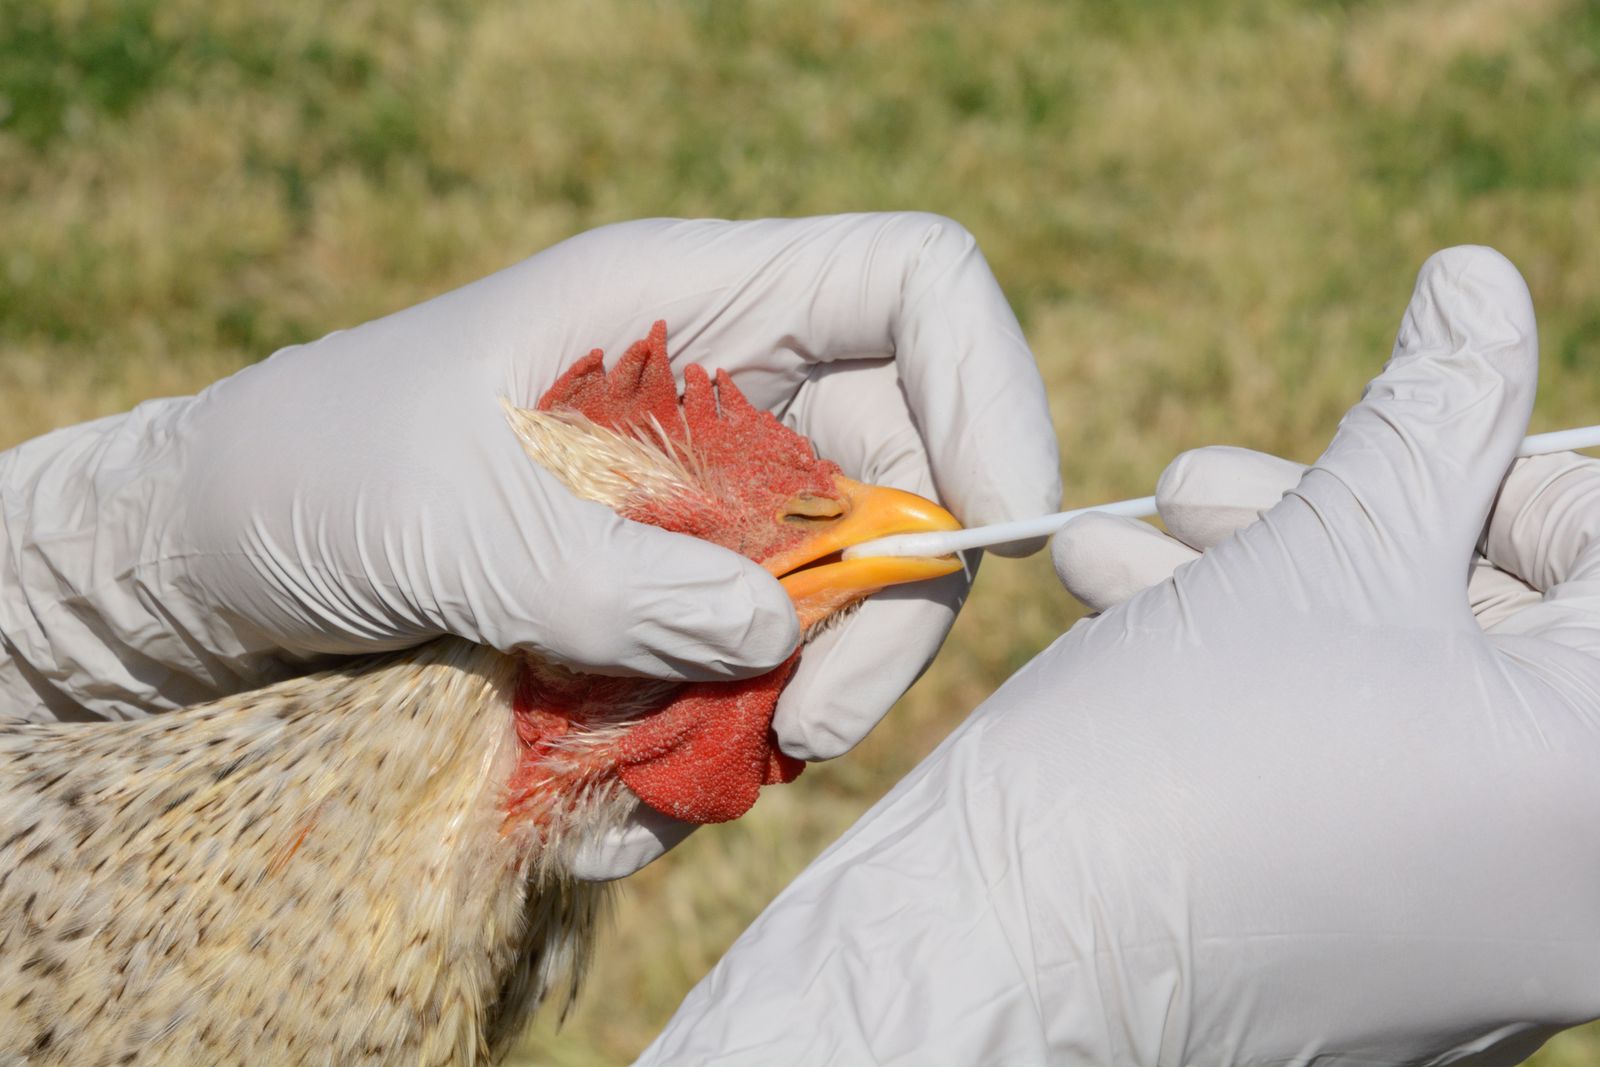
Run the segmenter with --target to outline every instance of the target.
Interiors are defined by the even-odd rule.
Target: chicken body
[[[507,823],[505,795],[522,750],[509,708],[519,664],[493,651],[449,639],[411,655],[310,677],[158,718],[102,725],[19,725],[0,730],[0,770],[9,786],[0,826],[0,1062],[81,1067],[103,1064],[475,1064],[495,1061],[517,1036],[536,1001],[552,988],[575,989],[606,890],[562,875],[561,866],[577,838],[542,840],[535,819]],[[584,798],[583,832],[598,832],[626,814],[635,802],[615,783]]]
[[[373,659],[151,719],[93,724],[0,723],[0,1066],[183,1064],[471,1065],[498,1062],[541,1000],[576,995],[607,891],[571,874],[576,850],[626,821],[641,803],[689,822],[721,822],[746,812],[764,784],[792,779],[801,766],[776,751],[769,722],[794,661],[756,680],[688,685],[577,674],[544,662],[445,638],[414,651]],[[920,499],[847,481],[800,437],[691,365],[680,401],[668,366],[663,325],[607,373],[595,352],[565,374],[535,411],[509,413],[527,452],[579,494],[635,519],[713,540],[761,561],[782,578],[808,628],[881,586],[951,572],[955,561],[823,562],[852,540],[955,524],[948,514]]]

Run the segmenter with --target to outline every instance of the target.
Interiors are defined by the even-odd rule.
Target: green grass
[[[1580,0],[1062,3],[712,2],[354,2],[331,9],[225,0],[0,0],[0,446],[161,393],[187,392],[278,347],[369,318],[464,282],[592,225],[645,214],[747,216],[887,208],[944,211],[976,232],[1032,339],[1051,389],[1071,504],[1144,493],[1175,452],[1224,441],[1310,459],[1386,353],[1415,268],[1432,249],[1466,240],[1496,244],[1525,270],[1539,308],[1545,364],[1535,429],[1591,422],[1600,406],[1600,260],[1600,8]],[[1039,562],[993,561],[942,659],[863,750],[771,795],[741,824],[707,831],[630,884],[588,996],[559,1033],[546,1021],[529,1037],[528,1055],[567,1066],[619,1063],[641,1048],[690,985],[779,887],[1076,613]],[[1600,1064],[1600,1032],[1557,1040],[1535,1061],[1546,1067]]]

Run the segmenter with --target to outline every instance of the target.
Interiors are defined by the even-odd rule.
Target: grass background
[[[1310,459],[1386,354],[1417,265],[1436,247],[1468,241],[1496,244],[1526,272],[1540,315],[1545,367],[1534,429],[1593,422],[1600,411],[1600,262],[1600,5],[1574,0],[1048,3],[729,0],[518,3],[502,0],[259,5],[237,0],[0,0],[0,446],[157,395],[188,392],[276,348],[381,314],[475,278],[593,224],[646,215],[756,216],[907,207],[949,213],[975,231],[1045,368],[1065,460],[1068,505],[1144,493],[1176,451],[1224,441]],[[770,795],[740,824],[704,832],[630,883],[586,998],[563,1028],[541,1021],[526,1043],[526,1060],[588,1066],[626,1061],[768,899],[1004,678],[1076,616],[1037,560],[991,562],[943,657],[862,750]],[[1544,1067],[1600,1064],[1600,1031],[1563,1036],[1536,1059]]]

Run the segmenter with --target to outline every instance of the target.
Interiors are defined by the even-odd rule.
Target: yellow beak
[[[888,586],[942,576],[960,569],[962,564],[956,557],[870,557],[848,560],[831,559],[852,545],[894,534],[958,530],[961,524],[947,510],[915,494],[884,487],[867,485],[839,476],[834,479],[845,505],[839,517],[815,522],[816,530],[797,546],[766,561],[764,566],[779,579],[794,603],[803,627],[808,628],[852,603]]]

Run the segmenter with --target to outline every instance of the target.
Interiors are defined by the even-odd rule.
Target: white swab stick
[[[1600,426],[1589,426],[1532,435],[1525,438],[1517,452],[1518,457],[1526,457],[1600,446]]]
[[[842,553],[846,559],[874,556],[922,557],[943,555],[974,548],[1006,544],[1053,534],[1077,516],[1091,512],[1142,518],[1156,515],[1155,496],[1148,496],[1074,509],[1040,517],[948,532],[892,535],[852,546]],[[1600,425],[1530,435],[1524,439],[1516,454],[1524,457],[1600,446]]]

